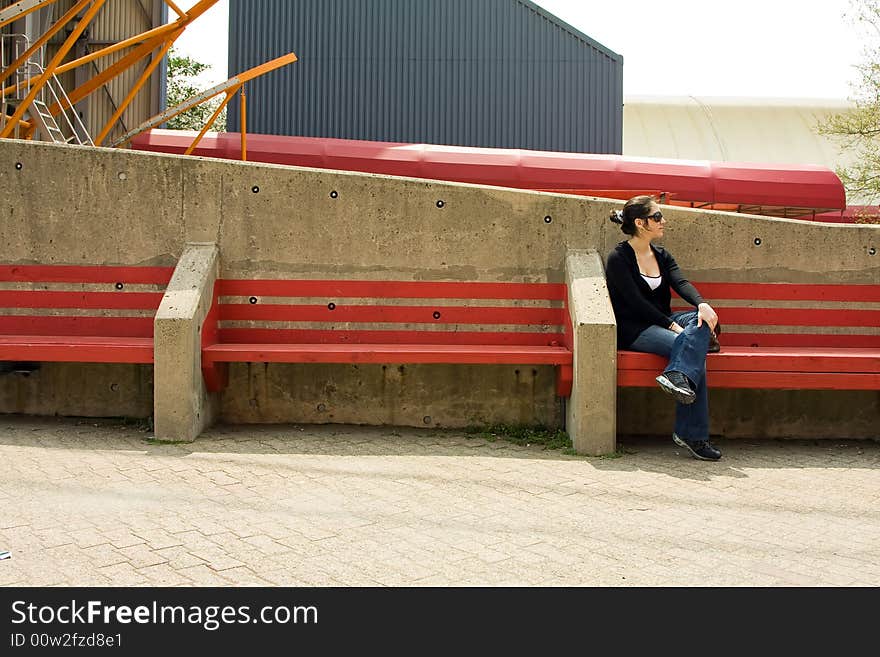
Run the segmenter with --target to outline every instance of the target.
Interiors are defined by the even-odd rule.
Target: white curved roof
[[[852,104],[846,100],[818,99],[731,98],[680,96],[659,97],[645,96],[627,96],[624,105],[623,155],[708,160],[730,162],[751,162],[789,164],[815,164],[834,169],[852,164],[852,154],[841,154],[837,145],[831,139],[817,134],[815,127],[821,119],[852,108]],[[848,204],[860,203],[858,199],[848,198]]]

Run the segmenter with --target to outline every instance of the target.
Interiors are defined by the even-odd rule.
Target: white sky
[[[851,8],[851,0],[540,0],[536,3],[624,58],[624,95],[668,95],[825,98],[842,99],[852,96],[850,84],[858,80],[853,66],[861,61],[867,36],[843,15]],[[227,78],[228,0],[221,0],[177,39],[178,50],[212,66],[211,75],[205,78],[205,88]],[[177,0],[183,10],[194,4],[194,0]]]

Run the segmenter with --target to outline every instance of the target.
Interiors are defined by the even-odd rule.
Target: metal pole
[[[193,142],[184,153],[184,155],[190,155],[217,118],[223,109],[234,95],[238,88],[235,88],[227,92],[226,97],[221,103]]]
[[[240,130],[241,138],[241,161],[247,161],[247,147],[246,124],[247,126],[246,117],[246,102],[245,85],[242,84],[240,94],[240,104],[241,126]]]

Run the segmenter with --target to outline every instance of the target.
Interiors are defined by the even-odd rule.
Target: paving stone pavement
[[[114,422],[3,416],[0,427],[0,550],[11,550],[12,558],[0,562],[0,586],[253,586],[417,586],[440,585],[489,586],[718,586],[880,586],[880,442],[725,441],[723,461],[708,464],[690,458],[668,440],[625,441],[619,458],[587,458],[449,431],[333,426],[259,426],[215,428],[193,444],[153,444],[144,430]]]

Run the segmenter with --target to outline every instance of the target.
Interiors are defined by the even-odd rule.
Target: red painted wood
[[[389,344],[327,345],[301,344],[217,344],[208,346],[203,352],[203,359],[207,362],[275,362],[306,363],[446,363],[465,364],[469,363],[490,364],[571,364],[573,353],[562,347],[497,346],[489,345],[411,345]]]
[[[216,285],[215,284],[213,292],[212,304],[207,313],[201,328],[201,346],[204,347],[207,345],[216,343],[220,341],[219,334],[219,297]]]
[[[563,284],[541,283],[520,283],[393,281],[323,280],[255,280],[221,279],[216,282],[219,296],[268,297],[326,297],[328,301],[344,298],[371,298],[380,299],[403,298],[438,299],[500,299],[565,300],[567,287]]]
[[[871,327],[880,327],[880,310],[866,309],[813,309],[791,308],[761,308],[727,307],[714,305],[722,325],[798,326]]]
[[[0,335],[0,361],[42,361],[67,362],[130,363],[141,363],[145,364],[153,362],[153,340],[149,338],[77,337],[63,336],[12,336]]]
[[[847,285],[830,285],[775,283],[725,283],[699,282],[694,284],[704,298],[714,305],[715,301],[724,299],[751,300],[827,301],[848,302],[880,302],[880,285],[861,284]]]
[[[710,354],[706,361],[707,372],[721,371],[764,372],[764,371],[783,372],[880,373],[880,349],[808,348],[792,348],[780,347],[770,348],[728,347],[722,349],[722,353]],[[668,361],[660,356],[630,351],[618,351],[618,368],[622,370],[649,370],[657,374],[664,369]]]
[[[13,282],[78,283],[110,283],[167,285],[174,271],[174,267],[137,267],[46,265],[0,265],[0,281]]]
[[[206,387],[209,392],[221,392],[228,384],[229,373],[228,372],[228,363],[223,362],[219,363],[215,362],[207,363],[203,361],[202,368],[202,372]]]
[[[880,390],[880,373],[846,373],[824,372],[819,373],[799,372],[775,372],[771,371],[745,372],[712,371],[706,376],[710,388],[782,389],[849,390]],[[618,370],[618,387],[657,387],[654,377],[658,372],[643,370]]]
[[[138,309],[157,310],[163,297],[162,292],[96,292],[41,290],[37,291],[19,290],[0,290],[0,308],[34,308],[57,309]]]
[[[563,309],[524,307],[520,308],[502,307],[396,306],[354,306],[339,304],[332,311],[325,305],[246,304],[220,304],[220,320],[298,321],[321,322],[458,324],[495,324],[560,326],[564,324]],[[436,312],[440,313],[439,319],[432,316]]]
[[[152,338],[153,334],[153,317],[106,317],[84,316],[32,316],[7,315],[0,317],[0,334],[32,335],[97,336],[136,337]]]
[[[722,351],[728,346],[779,347],[783,346],[794,347],[830,347],[853,348],[867,348],[880,349],[880,335],[846,334],[792,334],[786,333],[782,334],[770,333],[763,334],[749,333],[731,333],[725,329],[721,337]]]
[[[556,370],[557,374],[557,396],[562,397],[570,397],[571,395],[573,384],[573,365],[569,364],[563,364],[558,366]]]
[[[303,344],[457,344],[477,345],[482,344],[507,345],[563,346],[564,336],[557,333],[509,332],[401,331],[309,330],[256,328],[220,328],[218,338],[206,344],[220,343]]]

